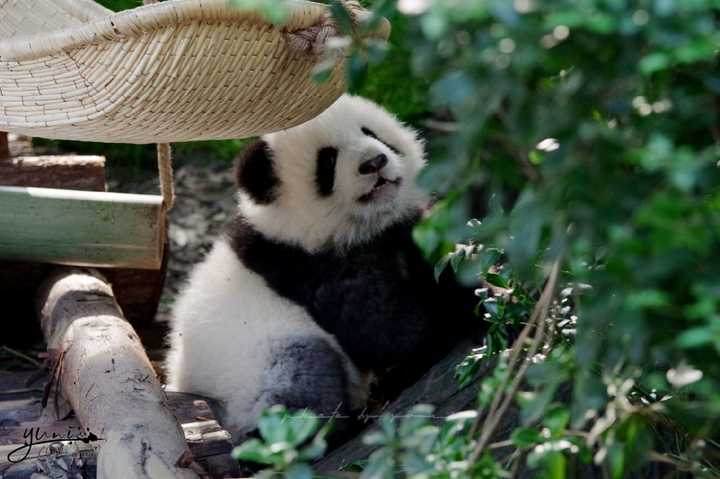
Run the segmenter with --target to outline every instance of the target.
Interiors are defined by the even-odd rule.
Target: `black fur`
[[[316,170],[316,185],[318,193],[321,197],[326,197],[332,194],[334,187],[336,172],[336,165],[338,150],[332,147],[325,147],[318,151]]]
[[[377,140],[382,143],[386,146],[392,151],[396,154],[401,154],[398,149],[382,140],[376,133],[368,128],[364,127],[361,128],[362,133],[368,136]]]
[[[338,342],[359,369],[382,372],[392,367],[406,368],[410,377],[422,371],[448,351],[456,339],[476,326],[469,318],[476,299],[458,286],[450,276],[437,285],[431,267],[426,263],[411,237],[412,228],[420,214],[393,226],[370,242],[352,248],[342,255],[330,250],[311,255],[298,247],[270,240],[258,232],[241,217],[236,218],[229,227],[227,235],[240,260],[249,268],[264,278],[270,287],[281,295],[305,307],[319,325],[337,338]]]
[[[263,397],[268,405],[282,404],[291,410],[300,410],[307,408],[318,414],[330,416],[335,413],[345,414],[349,401],[347,394],[348,385],[342,357],[326,340],[316,337],[301,338],[271,342],[269,356],[271,360],[268,368],[264,373]],[[318,369],[317,364],[323,365],[323,369]]]
[[[277,193],[277,188],[280,182],[275,172],[270,149],[265,141],[259,140],[246,147],[242,155],[237,162],[236,171],[238,185],[251,196],[256,203],[261,204],[269,204],[275,200]]]

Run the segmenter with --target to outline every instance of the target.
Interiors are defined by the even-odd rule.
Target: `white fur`
[[[263,408],[272,406],[258,401],[263,372],[267,369],[269,344],[271,340],[315,336],[326,339],[345,357],[334,338],[314,323],[303,308],[279,296],[265,284],[263,279],[240,263],[225,239],[217,241],[204,261],[192,272],[187,286],[175,306],[167,365],[169,389],[206,395],[223,401],[221,417],[224,426],[236,436],[253,428]],[[364,401],[359,375],[349,361],[348,372],[356,401]]]
[[[295,244],[311,252],[329,245],[342,249],[348,246],[366,241],[426,203],[426,198],[415,184],[415,178],[426,162],[423,144],[414,131],[403,125],[392,115],[374,103],[361,97],[344,95],[319,116],[299,126],[264,136],[273,153],[275,170],[280,180],[278,199],[267,205],[256,204],[247,194],[240,193],[239,208],[248,221],[267,237]],[[361,162],[383,153],[389,158],[388,164],[383,170],[383,175],[391,179],[402,177],[402,182],[396,196],[390,201],[362,205],[356,200],[371,189],[377,178],[373,175],[360,175],[357,170]],[[315,167],[318,149],[329,146],[339,149],[334,194],[328,198],[319,198],[314,185]],[[363,126],[373,130],[382,140],[398,149],[401,154],[397,155],[381,142],[362,133]]]
[[[415,185],[415,178],[425,163],[423,145],[415,133],[377,105],[362,98],[345,95],[318,117],[302,125],[263,137],[272,150],[275,170],[280,182],[277,198],[269,205],[256,205],[246,193],[240,193],[239,210],[258,231],[270,238],[291,243],[312,251],[328,245],[341,249],[369,239],[390,225],[414,212],[426,202]],[[311,319],[305,309],[276,294],[262,278],[242,264],[226,239],[219,239],[205,259],[193,272],[174,309],[167,366],[170,388],[210,396],[224,401],[221,421],[236,437],[254,427],[260,412],[269,405],[258,401],[264,372],[268,365],[269,342],[276,339],[314,336],[326,339],[347,359],[337,342]],[[358,198],[371,190],[378,175],[359,175],[359,163],[384,153],[390,161],[380,174],[391,180],[402,177],[400,186],[366,205],[358,202]],[[334,192],[330,197],[321,198],[316,191],[315,172],[318,149],[333,146],[339,151]],[[355,408],[366,400],[366,388],[353,364],[347,360],[347,371]],[[399,156],[381,142],[362,133],[361,127],[372,129],[383,141],[400,150]]]

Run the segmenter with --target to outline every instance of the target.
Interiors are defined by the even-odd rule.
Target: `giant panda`
[[[171,321],[170,348],[166,365],[169,388],[211,396],[220,401],[220,421],[237,439],[254,429],[262,409],[280,403],[291,409],[308,409],[322,415],[349,413],[363,407],[368,396],[368,378],[393,371],[396,380],[410,380],[451,347],[457,335],[466,330],[460,319],[468,302],[454,285],[439,285],[412,239],[412,227],[420,220],[428,200],[415,181],[425,162],[424,144],[414,132],[377,104],[361,97],[344,95],[319,116],[301,125],[264,136],[246,148],[237,165],[238,213],[203,261],[192,272],[175,305]]]

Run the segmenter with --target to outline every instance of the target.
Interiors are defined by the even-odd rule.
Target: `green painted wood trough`
[[[165,220],[161,196],[25,187],[0,187],[0,253],[4,260],[49,263],[84,266],[156,269],[160,267],[163,255]]]

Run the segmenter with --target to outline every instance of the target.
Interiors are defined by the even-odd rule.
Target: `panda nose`
[[[377,156],[360,164],[358,171],[362,175],[364,175],[376,173],[382,169],[388,163],[388,159],[385,154],[381,154]]]

